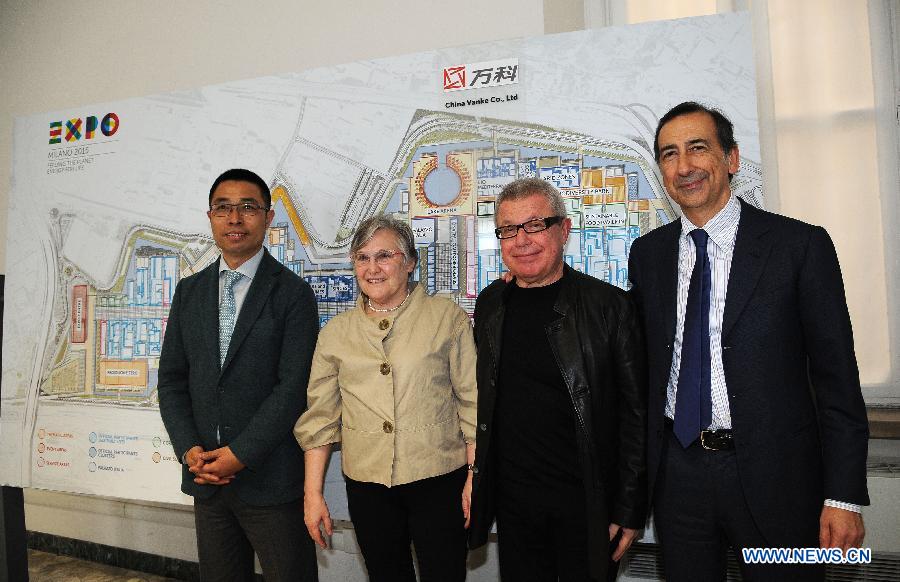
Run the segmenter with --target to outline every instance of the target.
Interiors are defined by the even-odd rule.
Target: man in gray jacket
[[[245,169],[232,169],[219,176],[210,189],[208,215],[213,236],[222,253],[220,259],[202,271],[181,281],[176,289],[168,319],[159,370],[159,398],[162,417],[177,455],[184,461],[182,491],[194,497],[200,569],[203,580],[253,580],[255,549],[267,580],[317,580],[315,549],[302,521],[303,454],[293,438],[292,427],[306,406],[306,389],[318,328],[317,306],[311,288],[272,257],[262,246],[267,229],[274,215],[268,186],[258,175]]]

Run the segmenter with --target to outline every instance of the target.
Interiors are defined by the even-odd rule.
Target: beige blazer
[[[474,443],[477,395],[475,373],[476,354],[471,323],[466,313],[453,301],[428,296],[418,284],[401,308],[377,318],[367,316],[360,297],[357,307],[334,318],[321,330],[314,354],[307,395],[308,409],[295,424],[294,435],[304,450],[338,442],[342,442],[342,469],[347,476],[355,480],[393,486],[447,473],[465,464],[465,444]]]

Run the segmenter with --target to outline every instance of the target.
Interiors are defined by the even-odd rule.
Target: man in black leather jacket
[[[475,331],[478,353],[478,431],[474,471],[470,548],[485,544],[493,521],[497,520],[501,579],[514,582],[533,580],[603,580],[616,578],[617,562],[645,523],[646,501],[645,435],[646,431],[646,378],[644,342],[633,305],[624,291],[565,266],[562,253],[571,227],[560,193],[547,181],[522,178],[506,186],[498,197],[495,221],[504,263],[515,276],[509,283],[498,279],[478,296],[475,313]]]

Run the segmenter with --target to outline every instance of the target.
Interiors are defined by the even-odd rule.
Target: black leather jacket
[[[576,438],[583,471],[588,513],[589,557],[592,574],[604,580],[609,551],[608,524],[613,523],[636,529],[644,527],[646,514],[646,373],[644,340],[633,304],[625,291],[566,267],[563,282],[554,309],[561,317],[546,326],[546,333],[571,397],[577,423]],[[502,281],[496,281],[479,294],[475,311],[475,335],[477,346],[478,413],[476,458],[473,483],[472,520],[469,532],[470,548],[485,544],[496,513],[490,448],[507,287]]]

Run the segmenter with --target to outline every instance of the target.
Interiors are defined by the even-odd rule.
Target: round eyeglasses
[[[359,252],[351,256],[353,263],[357,266],[363,266],[368,264],[372,259],[378,266],[384,266],[388,264],[394,256],[404,254],[398,250],[380,250],[371,255],[365,253]]]

